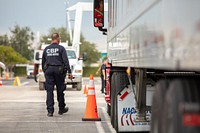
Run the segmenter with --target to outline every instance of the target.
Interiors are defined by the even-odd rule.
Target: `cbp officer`
[[[64,47],[60,45],[59,46],[60,40],[60,38],[58,33],[53,33],[51,39],[52,37],[52,44],[46,47],[44,50],[42,58],[42,68],[45,74],[46,81],[45,84],[45,88],[47,93],[47,97],[46,101],[47,109],[48,113],[47,116],[52,117],[54,112],[54,95],[53,93],[54,89],[54,85],[56,85],[57,91],[57,98],[59,109],[58,114],[62,115],[62,114],[67,112],[69,108],[68,107],[64,107],[66,106],[64,97],[64,93],[65,87],[64,82],[67,71],[68,71],[69,75],[68,76],[69,79],[72,79],[72,76],[68,59],[66,51]]]

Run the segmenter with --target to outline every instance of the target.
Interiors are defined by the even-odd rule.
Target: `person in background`
[[[107,57],[105,57],[102,62],[102,63],[96,73],[97,76],[100,71],[101,83],[102,83],[101,88],[101,93],[104,93],[105,91],[106,75],[106,67],[107,61]]]

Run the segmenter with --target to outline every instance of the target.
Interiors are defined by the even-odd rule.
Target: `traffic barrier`
[[[15,86],[21,86],[21,83],[19,77],[16,77],[13,84]]]
[[[87,97],[88,91],[86,85],[84,87],[84,95],[85,93]]]
[[[101,121],[101,118],[98,117],[98,112],[97,110],[96,97],[94,83],[94,79],[93,75],[90,75],[90,77],[88,89],[87,101],[86,105],[86,109],[85,114],[83,119],[82,117],[82,121]]]
[[[2,86],[3,85],[1,77],[0,78],[0,86]]]

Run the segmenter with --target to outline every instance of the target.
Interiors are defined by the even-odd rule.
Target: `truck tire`
[[[72,88],[77,88],[77,84],[72,84]]]
[[[115,113],[114,108],[115,94],[116,90],[115,91],[116,86],[115,88],[116,76],[116,72],[114,72],[111,77],[111,84],[110,93],[111,107],[111,114],[110,115],[111,119],[111,123],[114,128],[114,118],[115,114],[113,113]]]
[[[81,91],[82,89],[82,82],[78,82],[77,85],[76,91],[77,89],[77,91]]]
[[[117,97],[120,90],[125,87],[128,83],[128,78],[126,72],[122,72],[124,71],[120,72],[116,72],[115,87],[116,87],[115,94],[114,109],[114,127],[117,133],[119,131],[118,126],[118,104]]]
[[[155,87],[156,89],[153,97],[152,112],[152,116],[151,129],[151,133],[161,133],[161,129],[162,129],[161,125],[163,109],[164,105],[163,105],[165,97],[165,95],[167,91],[169,85],[169,81],[165,80],[162,80],[158,81],[158,82]]]
[[[200,127],[198,126],[192,126],[194,127],[188,126],[184,126],[183,123],[183,111],[180,110],[181,105],[182,105],[185,103],[195,103],[199,104],[200,102],[199,98],[200,96],[200,92],[199,90],[200,84],[197,80],[189,79],[177,79],[179,80],[175,80],[170,83],[169,89],[165,98],[164,105],[165,105],[164,108],[163,116],[161,117],[165,118],[162,120],[162,133],[182,133],[180,132],[189,133],[199,133],[200,129]]]
[[[107,112],[110,117],[111,114],[111,107],[108,103],[107,105]]]
[[[45,89],[44,84],[43,82],[39,82],[39,90],[44,90]]]

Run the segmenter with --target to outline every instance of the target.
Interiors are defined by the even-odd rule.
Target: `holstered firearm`
[[[61,75],[62,73],[65,78],[66,76],[67,70],[64,65],[60,65],[62,66],[59,66],[59,72]]]
[[[62,65],[58,67],[60,75],[61,74],[63,74],[64,70],[64,65]]]

